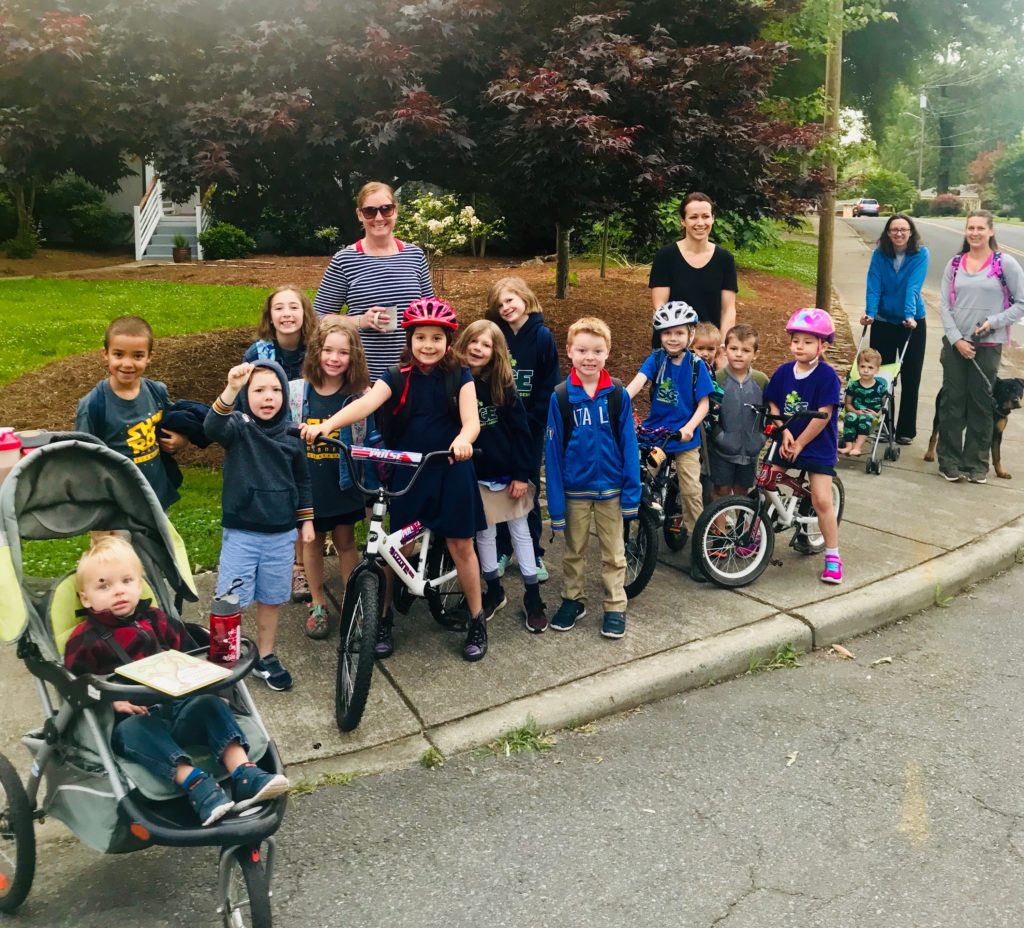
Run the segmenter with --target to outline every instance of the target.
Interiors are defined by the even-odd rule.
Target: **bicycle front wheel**
[[[347,624],[343,625],[340,638],[336,679],[336,720],[339,730],[346,732],[352,731],[359,725],[367,701],[374,664],[374,651],[381,612],[378,577],[368,569],[357,576],[351,590],[353,599]]]
[[[0,913],[8,914],[14,912],[26,898],[33,882],[36,860],[34,823],[30,804],[17,772],[4,755],[0,754]]]
[[[693,535],[692,556],[694,564],[699,564],[706,576],[716,585],[727,588],[739,588],[755,581],[767,567],[774,549],[774,532],[770,521],[761,518],[757,504],[748,498],[734,496],[721,499],[704,509],[696,524]]]
[[[625,590],[627,597],[631,599],[640,594],[648,584],[657,565],[658,548],[659,544],[657,519],[651,510],[642,506],[636,519],[624,520],[623,524],[626,565]]]

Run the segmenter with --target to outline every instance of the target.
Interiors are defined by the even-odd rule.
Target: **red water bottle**
[[[234,591],[243,584],[241,579],[236,579],[227,592],[213,599],[209,620],[209,660],[225,664],[232,664],[239,659],[241,651],[241,619],[240,600]]]

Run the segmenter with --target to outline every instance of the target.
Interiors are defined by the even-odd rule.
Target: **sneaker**
[[[558,631],[569,631],[575,626],[577,620],[585,616],[586,612],[585,606],[582,602],[563,598],[561,604],[549,623],[551,628]]]
[[[987,476],[985,475],[978,476],[971,474],[966,477],[970,483],[975,484],[987,484]]]
[[[503,589],[500,583],[488,587],[483,596],[482,601],[482,607],[485,621],[490,619],[495,613],[499,611],[507,605],[507,600]]]
[[[290,689],[293,684],[292,676],[283,666],[277,657],[272,653],[257,660],[253,666],[253,673],[262,678],[273,691],[284,691]]]
[[[326,607],[322,605],[311,605],[309,608],[309,614],[304,626],[305,633],[309,638],[316,639],[325,639],[329,633],[328,617]]]
[[[311,593],[306,576],[303,570],[299,569],[293,569],[292,580],[292,588],[291,597],[293,602],[307,602],[311,601]]]
[[[211,776],[202,773],[187,790],[187,796],[202,825],[207,826],[217,821],[233,808],[235,804],[232,800]]]
[[[528,631],[536,634],[543,633],[547,628],[549,623],[545,613],[545,608],[536,585],[529,585],[524,596],[524,609],[526,613],[526,620],[525,625]]]
[[[940,476],[942,476],[946,481],[955,483],[959,482],[963,479],[961,474],[948,474],[944,472],[940,471]]]
[[[247,763],[239,766],[232,774],[232,789],[235,811],[240,812],[259,803],[276,798],[286,793],[290,787],[290,781],[282,774],[272,774],[262,770],[255,763]]]
[[[624,637],[626,629],[626,618],[624,613],[611,611],[604,613],[601,630],[601,635],[607,638],[618,639]]]
[[[897,436],[895,440],[898,445],[904,446],[908,446],[912,444],[914,438],[903,436]]]
[[[536,558],[537,576],[538,583],[546,583],[549,579],[549,572],[545,565],[543,560],[540,556]]]
[[[841,583],[843,578],[842,566],[842,562],[840,557],[832,555],[826,555],[825,559],[824,568],[820,578],[823,582],[835,584]]]
[[[486,622],[482,611],[476,616],[471,618],[468,623],[467,635],[462,654],[465,660],[471,662],[479,661],[486,655],[488,646]]]
[[[377,638],[374,647],[374,656],[379,659],[390,657],[394,653],[393,632],[393,613],[389,607],[380,619],[377,630]]]
[[[507,555],[501,555],[498,559],[497,573],[499,578],[503,577],[511,562],[513,556],[505,554]]]

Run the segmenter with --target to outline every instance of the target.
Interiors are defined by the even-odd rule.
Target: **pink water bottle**
[[[234,592],[242,583],[242,579],[236,579],[227,592],[213,599],[209,620],[210,639],[209,644],[209,660],[225,664],[232,664],[239,659],[241,651],[241,614],[239,597]]]
[[[22,442],[12,428],[6,427],[0,427],[0,482],[1,484],[20,459],[22,451]]]

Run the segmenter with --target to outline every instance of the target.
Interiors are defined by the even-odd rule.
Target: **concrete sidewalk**
[[[376,667],[364,720],[356,733],[340,735],[333,718],[337,628],[326,642],[309,641],[301,631],[304,607],[283,609],[278,653],[296,678],[293,692],[271,693],[256,679],[250,685],[294,777],[329,770],[371,771],[413,763],[432,745],[445,754],[481,745],[532,717],[542,729],[587,720],[744,672],[752,657],[765,657],[789,642],[802,652],[861,633],[932,604],[938,587],[944,596],[1012,564],[1024,540],[1024,425],[1011,423],[1003,445],[1004,462],[1019,479],[978,485],[944,483],[922,459],[941,375],[937,357],[941,336],[936,299],[930,299],[928,358],[923,378],[919,438],[877,476],[866,475],[862,460],[839,463],[847,497],[841,532],[845,577],[840,588],[820,583],[821,559],[798,556],[788,547],[789,533],[778,536],[773,564],[754,585],[734,592],[692,582],[687,554],[662,553],[662,564],[647,590],[630,604],[628,635],[619,642],[600,638],[600,592],[596,566],[589,594],[590,613],[570,632],[529,635],[522,624],[522,585],[514,575],[505,579],[509,605],[491,620],[489,656],[477,665],[461,660],[461,636],[438,627],[421,601],[396,626],[396,654]],[[40,718],[30,679],[9,648],[0,652],[0,668],[6,707],[0,750],[24,765],[17,738]],[[854,325],[861,315],[870,250],[849,225],[837,221],[835,290]],[[561,541],[554,541],[546,558],[553,578],[543,589],[550,615],[559,603]],[[1004,359],[1004,369],[1022,369],[1022,353],[1014,348]],[[203,610],[208,606],[213,577],[200,577]]]

